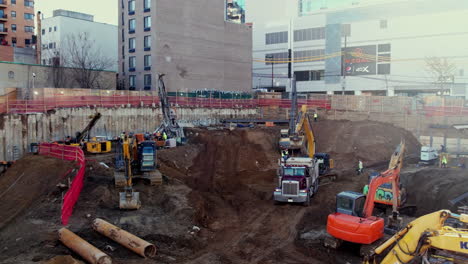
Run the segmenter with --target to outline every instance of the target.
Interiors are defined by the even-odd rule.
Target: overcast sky
[[[40,11],[44,14],[44,18],[51,17],[53,10],[58,9],[64,9],[94,15],[94,19],[96,22],[100,22],[112,24],[117,25],[118,17],[118,5],[119,1],[115,0],[49,0],[41,0],[35,2],[35,12]]]

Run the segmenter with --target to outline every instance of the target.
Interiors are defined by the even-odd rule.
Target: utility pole
[[[342,95],[345,95],[346,85],[346,60],[347,54],[346,50],[347,46],[347,35],[345,31],[345,40],[343,53],[342,60],[342,73],[343,77],[342,84]]]
[[[292,136],[292,135],[295,130],[296,119],[297,103],[297,94],[296,83],[296,79],[295,74],[292,79],[292,90],[291,94],[292,98],[291,103],[290,117],[289,124],[289,135]]]
[[[274,70],[273,55],[271,54],[269,55],[266,56],[266,57],[270,62],[272,67],[271,76],[271,88],[273,91],[274,85]]]

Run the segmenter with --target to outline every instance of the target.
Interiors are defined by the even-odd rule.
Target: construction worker
[[[162,137],[163,135],[163,139],[166,141],[168,137],[167,136],[166,132],[164,130]]]
[[[281,155],[285,162],[289,157],[289,154],[287,149],[283,149],[281,152]]]
[[[363,189],[363,194],[366,195],[368,194],[369,190],[369,185],[365,185]]]
[[[446,168],[447,166],[447,156],[445,155],[443,155],[442,160],[442,168]]]
[[[358,175],[360,175],[363,171],[363,164],[361,160],[359,160],[358,167]]]
[[[314,122],[317,122],[318,118],[318,113],[316,112],[314,112],[314,117],[313,115],[314,119]]]

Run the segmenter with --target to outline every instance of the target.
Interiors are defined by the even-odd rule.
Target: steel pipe
[[[94,230],[111,239],[134,252],[143,257],[154,257],[156,254],[156,249],[155,245],[148,242],[132,234],[101,219],[98,218],[94,220],[92,225]]]
[[[112,260],[109,256],[92,245],[74,233],[69,230],[65,228],[61,228],[58,232],[59,240],[66,246],[78,254],[87,261],[92,264],[112,264]]]

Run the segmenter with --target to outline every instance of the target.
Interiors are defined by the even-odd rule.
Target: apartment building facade
[[[88,43],[80,43],[84,45],[88,44],[93,49],[90,54],[98,53],[102,58],[109,62],[107,66],[104,70],[117,71],[118,57],[117,43],[118,27],[114,25],[94,21],[94,15],[59,9],[54,11],[52,17],[42,19],[41,26],[41,32],[39,32],[41,39],[41,65],[53,65],[55,58],[62,58],[61,66],[72,66],[67,64],[63,56],[67,56],[70,43],[70,38],[78,38],[85,35]],[[55,63],[59,62],[55,59]]]
[[[239,91],[250,91],[251,87],[252,61],[252,33],[251,28],[243,24],[227,21],[227,1],[211,0],[204,1],[202,6],[198,1],[172,0],[119,0],[119,81],[121,89],[140,90],[156,90],[158,74],[165,74],[166,88],[170,91],[179,91],[183,92],[199,90]]]
[[[434,0],[418,1],[403,0],[383,1],[340,1],[316,1],[300,0],[297,14],[290,19],[276,20],[267,20],[254,24],[254,46],[253,87],[285,91],[290,91],[290,83],[288,79],[288,49],[292,50],[292,72],[296,75],[298,91],[303,93],[352,94],[397,95],[439,94],[441,93],[468,98],[468,65],[467,61],[468,53],[465,44],[468,39],[468,31],[462,22],[468,15],[468,2],[454,0],[438,1]],[[445,78],[443,92],[440,86],[440,80],[436,80],[428,68],[428,61],[430,57],[448,60],[453,69]]]

